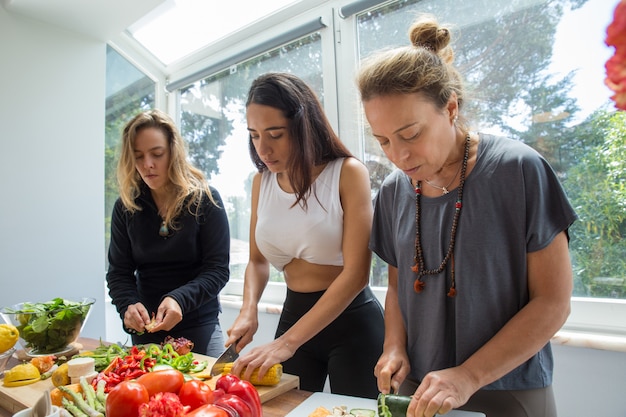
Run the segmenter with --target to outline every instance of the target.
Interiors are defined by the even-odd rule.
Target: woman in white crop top
[[[237,343],[238,352],[251,342],[258,327],[258,304],[268,280],[270,263],[284,273],[287,295],[276,334],[273,342],[253,348],[235,362],[233,373],[247,377],[258,367],[261,377],[271,365],[282,363],[285,372],[299,376],[301,389],[321,392],[328,376],[332,393],[375,398],[378,392],[373,370],[382,350],[384,327],[382,308],[368,287],[371,256],[368,245],[372,219],[372,206],[368,171],[362,163],[353,157],[334,132],[314,92],[300,78],[284,73],[270,73],[256,79],[250,89],[247,104],[247,118],[251,159],[260,172],[253,179],[250,236],[250,255],[245,274],[243,305],[239,315],[229,330],[226,345]]]

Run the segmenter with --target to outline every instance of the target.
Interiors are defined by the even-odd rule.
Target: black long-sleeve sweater
[[[136,201],[142,210],[132,214],[125,209],[120,199],[116,200],[111,219],[111,239],[109,251],[109,269],[106,277],[111,299],[122,319],[129,305],[142,301],[150,314],[155,313],[162,299],[167,295],[173,298],[180,304],[184,318],[172,331],[192,328],[216,320],[220,310],[218,295],[229,279],[229,262],[230,240],[228,220],[221,198],[217,190],[210,188],[218,207],[214,205],[206,195],[201,204],[201,214],[198,219],[185,208],[181,216],[176,219],[178,230],[170,230],[168,237],[159,236],[159,231],[162,221],[148,188],[144,187]]]

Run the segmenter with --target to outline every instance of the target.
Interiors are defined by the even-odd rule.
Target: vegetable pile
[[[231,374],[224,374],[216,380],[214,390],[201,378],[205,369],[209,362],[197,360],[189,349],[193,344],[187,340],[167,338],[163,344],[134,345],[127,347],[115,344],[111,345],[100,344],[96,349],[75,355],[68,361],[65,357],[50,356],[33,358],[30,362],[18,365],[5,374],[4,385],[18,386],[32,383],[50,377],[55,387],[50,393],[52,404],[61,407],[60,417],[262,417],[261,401],[256,387],[250,382]],[[282,368],[276,371],[282,373]]]
[[[186,380],[180,371],[173,369],[149,372],[134,380],[126,380],[116,385],[109,393],[105,392],[105,380],[100,380],[95,388],[82,377],[79,390],[64,386],[59,387],[64,394],[61,400],[63,411],[74,417],[239,417],[262,417],[262,412],[260,398],[257,390],[250,382],[241,380],[233,375],[222,375],[216,382],[216,389],[212,390],[203,380]]]
[[[207,361],[199,361],[195,359],[192,352],[181,355],[176,352],[171,344],[167,343],[163,347],[153,344],[142,346],[134,345],[127,350],[117,345],[106,346],[102,345],[92,352],[84,352],[78,356],[92,357],[96,362],[95,368],[99,373],[91,384],[96,386],[100,380],[105,380],[105,392],[109,392],[114,387],[123,381],[138,378],[151,371],[167,369],[173,369],[185,374],[197,373],[205,369],[208,363]]]

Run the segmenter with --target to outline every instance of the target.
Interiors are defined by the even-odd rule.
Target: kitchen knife
[[[218,357],[216,361],[213,365],[210,371],[210,376],[219,376],[222,372],[226,363],[234,362],[239,356],[236,350],[236,346],[240,339],[233,343]]]

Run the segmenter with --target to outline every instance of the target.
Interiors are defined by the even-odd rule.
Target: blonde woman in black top
[[[229,230],[227,218],[219,193],[208,184],[202,173],[188,162],[185,144],[172,119],[161,111],[153,110],[137,114],[124,128],[117,174],[120,196],[115,204],[112,215],[107,281],[110,295],[134,344],[161,343],[166,336],[185,337],[195,344],[193,351],[217,357],[223,350],[223,337],[218,318],[220,309],[218,294],[229,279]]]

